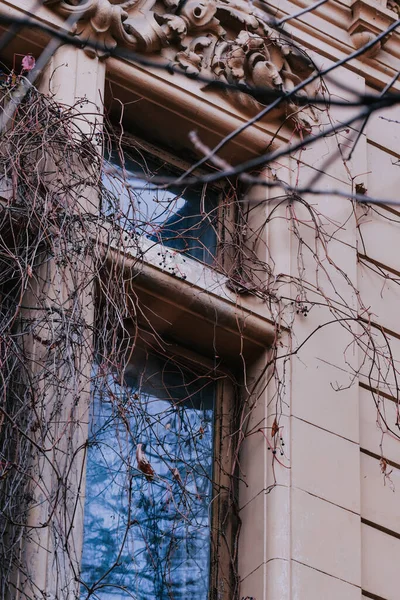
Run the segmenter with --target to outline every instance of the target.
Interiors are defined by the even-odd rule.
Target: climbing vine
[[[184,588],[192,599],[210,586],[203,575],[211,562],[213,597],[240,598],[237,555],[241,526],[240,488],[247,483],[241,460],[256,437],[268,448],[272,478],[262,493],[272,493],[284,470],[291,469],[287,432],[289,370],[305,359],[310,340],[339,326],[344,331],[341,368],[346,380],[328,382],[338,394],[361,381],[375,406],[383,443],[377,451],[385,481],[390,479],[390,466],[384,455],[384,436],[399,438],[399,418],[389,421],[384,403],[398,401],[398,372],[392,348],[393,336],[375,322],[352,277],[336,258],[336,247],[350,246],[346,235],[377,210],[383,218],[399,220],[397,215],[360,201],[366,189],[353,189],[346,198],[334,198],[343,208],[336,220],[317,203],[310,187],[301,189],[301,164],[312,130],[296,129],[285,155],[273,149],[262,173],[248,169],[237,186],[238,169],[217,178],[219,170],[232,171],[230,165],[218,163],[198,137],[191,136],[195,147],[206,158],[195,168],[158,151],[111,123],[93,122],[94,107],[83,98],[74,106],[64,106],[32,85],[21,99],[19,87],[34,63],[24,58],[21,72],[2,78],[1,113],[13,115],[1,134],[0,155],[1,200],[0,209],[0,358],[1,362],[0,455],[1,598],[23,589],[27,597],[88,598],[179,598]],[[161,298],[154,303],[140,278],[149,263],[182,286],[187,281],[190,268],[217,274],[215,288],[201,291],[206,295],[233,294],[237,303],[251,299],[267,310],[273,335],[257,370],[240,347],[233,368],[214,344],[196,354],[191,332],[181,333],[176,316],[176,340]],[[43,590],[31,574],[39,569],[44,538],[51,549],[57,578]],[[285,234],[296,270],[284,270],[275,231]],[[398,285],[398,278],[370,260],[366,247],[358,256],[375,274]],[[268,392],[268,415],[258,418],[257,407]],[[84,521],[83,559],[80,529]],[[238,327],[237,337],[245,339],[245,332]],[[291,185],[281,173],[290,171]],[[329,106],[318,108],[327,117]]]

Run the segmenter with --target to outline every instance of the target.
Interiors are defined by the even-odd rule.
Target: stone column
[[[33,267],[31,284],[25,295],[22,327],[24,350],[30,360],[31,396],[37,422],[33,430],[32,464],[29,471],[30,503],[26,532],[21,554],[21,567],[17,583],[20,599],[53,599],[62,600],[77,598],[79,594],[78,578],[82,546],[86,447],[90,393],[90,380],[93,355],[94,288],[94,260],[95,248],[90,239],[90,215],[97,213],[99,202],[96,181],[101,174],[85,156],[85,144],[91,144],[87,157],[93,150],[101,153],[101,134],[105,72],[105,63],[96,56],[91,58],[81,49],[63,45],[55,52],[42,77],[40,90],[60,105],[60,119],[67,118],[73,124],[72,140],[75,150],[56,161],[41,148],[37,166],[45,171],[46,202],[42,206],[44,227],[51,222],[48,203],[54,202],[58,207],[53,226],[48,229],[49,240]],[[76,149],[82,142],[82,156]],[[73,156],[71,165],[66,156]]]
[[[248,378],[259,382],[254,394],[254,408],[249,421],[251,436],[243,447],[241,465],[248,487],[242,486],[240,500],[242,524],[239,552],[239,568],[242,579],[241,596],[261,600],[335,599],[358,600],[361,596],[360,470],[358,384],[352,374],[357,373],[359,359],[354,341],[357,333],[357,282],[356,223],[351,202],[347,199],[328,195],[302,195],[316,216],[321,215],[319,232],[314,223],[312,213],[300,197],[289,198],[281,189],[266,192],[260,187],[254,194],[249,232],[256,231],[258,235],[249,241],[260,259],[267,265],[264,282],[272,297],[271,311],[282,327],[277,342],[277,375],[282,387],[277,389],[275,380],[268,384],[270,372],[262,373],[268,357],[252,367]],[[316,187],[336,189],[335,178],[351,194],[352,177],[367,171],[365,156],[365,140],[361,138],[352,161],[344,164],[340,157],[327,167],[324,162],[337,150],[337,140],[328,138],[291,157],[282,158],[265,173],[265,178],[304,188],[319,172],[323,172]],[[352,88],[363,90],[363,79],[343,68],[340,78]],[[358,132],[347,130],[345,143],[350,144]],[[341,119],[341,114],[331,109],[332,122]]]

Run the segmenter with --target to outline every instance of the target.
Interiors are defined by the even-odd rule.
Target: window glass
[[[209,264],[213,263],[216,254],[217,238],[216,230],[217,222],[218,195],[216,189],[209,186],[200,185],[183,188],[171,185],[166,189],[156,189],[151,182],[151,177],[179,177],[180,172],[169,164],[153,156],[137,152],[134,158],[126,153],[123,166],[118,154],[114,150],[108,158],[118,176],[104,182],[105,186],[112,195],[103,197],[103,209],[107,213],[116,212],[125,215],[121,218],[125,228],[133,228],[138,235],[144,235],[148,238]],[[137,176],[144,175],[150,178],[148,184]],[[118,200],[118,207],[110,197],[116,196]]]
[[[120,600],[207,600],[209,591],[210,533],[210,508],[212,489],[213,447],[213,424],[215,383],[162,357],[142,354],[135,362],[126,378],[127,385],[122,387],[109,378],[95,391],[91,417],[88,450],[83,553],[81,577],[81,600],[88,598]],[[143,463],[143,453],[151,467]]]

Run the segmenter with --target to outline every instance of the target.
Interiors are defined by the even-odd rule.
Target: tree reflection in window
[[[141,235],[188,255],[207,264],[213,264],[216,255],[218,196],[216,189],[210,186],[199,185],[183,188],[171,185],[166,189],[162,187],[156,189],[150,180],[154,177],[179,177],[180,172],[168,163],[150,155],[137,151],[132,155],[124,152],[122,165],[120,155],[114,150],[107,156],[117,177],[104,180],[106,192],[103,196],[103,212],[123,215],[123,228],[133,229],[136,234]],[[143,175],[150,179],[149,184],[139,177]]]
[[[101,388],[95,391],[91,418],[88,453],[82,573],[81,600],[88,598],[120,600],[207,600],[209,587],[211,482],[213,459],[213,423],[215,383],[157,355],[143,355],[132,368],[124,388],[108,378]],[[135,454],[139,443],[146,444],[146,455],[156,473],[150,482],[138,468]]]

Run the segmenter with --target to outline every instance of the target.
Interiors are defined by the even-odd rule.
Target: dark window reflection
[[[165,189],[153,189],[154,185],[137,178],[139,174],[149,177],[179,177],[180,172],[167,163],[152,156],[137,153],[134,158],[125,154],[123,167],[117,153],[113,152],[108,157],[118,175],[111,180],[105,181],[105,185],[110,192],[118,198],[119,206],[112,206],[113,200],[105,195],[103,201],[103,211],[123,214],[122,220],[125,227],[134,228],[135,232],[148,238],[209,264],[213,263],[216,254],[217,238],[216,234],[218,197],[216,190],[210,186],[201,185],[189,187],[183,189],[172,185]],[[121,180],[125,181],[130,187],[123,186]]]
[[[127,378],[128,386],[124,390],[109,378],[96,390],[91,417],[87,469],[82,577],[81,600],[87,597],[117,600],[204,600],[208,599],[209,577],[211,481],[213,459],[212,434],[215,384],[164,359],[143,354],[135,363]],[[138,470],[135,455],[138,443],[145,443],[145,453],[156,473],[151,482]],[[93,586],[91,596],[87,590]]]

